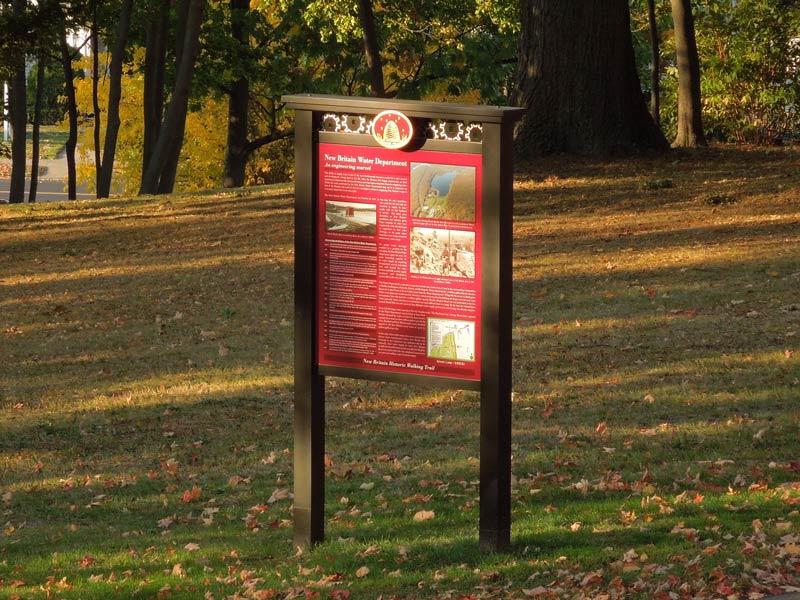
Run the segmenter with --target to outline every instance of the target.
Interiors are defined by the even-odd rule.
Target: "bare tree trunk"
[[[97,0],[93,0],[92,5],[92,20],[90,33],[92,58],[92,89],[93,115],[94,126],[93,131],[95,174],[95,179],[96,187],[100,177],[101,161],[101,120],[99,98],[99,41],[97,11]]]
[[[142,173],[144,173],[151,160],[160,131],[163,116],[164,96],[165,66],[168,25],[168,2],[159,2],[158,7],[147,27],[144,72],[144,87],[143,110],[144,127],[143,140],[143,156]]]
[[[385,90],[380,51],[375,25],[372,0],[359,0],[359,17],[361,24],[364,49],[366,59],[370,75],[371,89],[371,94],[376,97],[385,97]]]
[[[227,139],[223,178],[223,186],[227,188],[243,186],[248,155],[247,148],[249,96],[249,80],[242,77],[232,82],[229,93],[229,101]],[[230,0],[231,20],[231,34],[234,41],[241,46],[249,43],[245,36],[244,25],[244,19],[246,12],[249,8],[249,0]]]
[[[69,133],[65,145],[68,176],[67,189],[68,199],[73,200],[77,199],[76,170],[76,161],[75,157],[77,144],[78,130],[78,114],[74,82],[74,72],[72,64],[73,54],[67,41],[66,30],[60,39],[61,53],[61,60],[65,82],[65,92],[67,103],[67,111],[69,126]]]
[[[651,102],[650,106],[652,118],[656,125],[660,127],[660,60],[659,35],[656,17],[655,0],[647,0],[648,10],[649,30],[649,34],[651,45]]]
[[[26,157],[27,94],[25,71],[25,57],[24,50],[19,49],[13,57],[13,75],[10,84],[10,117],[12,129],[12,166],[9,196],[9,203],[24,203],[25,185]],[[13,14],[21,20],[26,7],[26,0],[14,0],[12,7]]]
[[[671,0],[671,4],[674,24],[678,74],[678,120],[676,137],[672,147],[695,147],[707,145],[703,130],[702,121],[700,66],[696,42],[691,0]]]
[[[174,49],[176,61],[175,64],[178,65],[182,62],[182,55],[184,48],[184,43],[186,32],[186,28],[191,0],[171,0],[176,6],[176,26],[175,30]]]
[[[97,183],[97,198],[109,197],[110,192],[120,121],[119,109],[122,93],[121,83],[124,55],[130,28],[133,5],[133,0],[124,0],[121,8],[117,25],[116,36],[112,51],[109,69],[109,93],[107,115],[106,134],[104,144],[102,164]]]
[[[200,48],[200,30],[202,23],[206,0],[189,0],[188,12],[185,24],[185,35],[181,63],[177,65],[177,75],[175,85],[160,134],[150,161],[143,175],[139,194],[171,193],[174,187],[180,153],[183,141],[191,85],[194,67]]]
[[[28,202],[35,203],[38,184],[38,176],[40,156],[40,133],[41,117],[43,98],[43,89],[45,73],[45,67],[44,52],[40,51],[37,63],[36,91],[33,117],[32,134],[32,158]]]
[[[667,149],[668,143],[650,115],[643,98],[635,63],[627,0],[589,0],[562,2],[547,0],[520,0],[521,28],[519,46],[518,81],[514,102],[529,109],[518,128],[515,143],[518,152],[523,156],[560,152],[603,153],[644,149]]]

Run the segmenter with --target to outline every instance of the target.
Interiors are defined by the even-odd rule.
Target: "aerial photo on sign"
[[[475,221],[475,202],[476,174],[475,167],[424,163],[411,163],[411,216],[418,217],[473,222]]]
[[[375,235],[376,231],[376,204],[345,202],[326,201],[325,209],[326,231],[353,234]]]

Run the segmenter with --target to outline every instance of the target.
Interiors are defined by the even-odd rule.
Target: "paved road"
[[[44,179],[38,182],[36,200],[36,202],[44,202],[63,201],[67,200],[66,186],[66,182],[62,180]],[[8,200],[10,181],[8,178],[0,179],[0,202],[4,202]],[[95,198],[94,194],[88,192],[85,188],[78,186],[77,191],[77,200],[86,200]],[[25,202],[28,198],[29,181],[26,181]]]

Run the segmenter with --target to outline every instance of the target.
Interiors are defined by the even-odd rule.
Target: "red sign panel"
[[[322,143],[318,144],[319,178],[317,250],[318,365],[475,380],[480,380],[481,297],[481,155],[429,151],[403,152],[381,148]]]

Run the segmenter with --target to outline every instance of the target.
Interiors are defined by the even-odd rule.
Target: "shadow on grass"
[[[329,541],[301,560],[291,559],[288,500],[266,507],[258,533],[244,525],[249,508],[266,502],[275,490],[291,487],[292,233],[290,193],[284,188],[258,195],[101,202],[37,209],[3,221],[3,267],[0,453],[3,490],[13,490],[4,520],[19,528],[0,547],[0,561],[23,565],[30,580],[44,579],[53,567],[71,569],[83,554],[107,554],[109,563],[142,568],[153,596],[176,559],[200,573],[204,566],[180,550],[188,542],[198,542],[213,576],[226,572],[221,556],[235,550],[248,562],[296,571],[298,564],[337,554],[338,568],[355,568],[365,561],[336,538],[355,537],[354,545],[409,545],[409,559],[368,562],[376,571],[401,569],[396,589],[414,590],[418,579],[432,580],[438,568],[481,584],[473,569],[495,563],[477,552],[477,396],[335,379],[328,387]],[[800,261],[796,206],[782,197],[774,206],[752,200],[784,180],[790,156],[753,159],[750,153],[711,152],[665,160],[535,166],[520,190],[514,312],[514,467],[516,476],[543,477],[541,495],[515,496],[514,548],[495,562],[520,561],[504,570],[524,582],[527,557],[606,565],[628,547],[648,546],[667,555],[677,547],[668,531],[676,518],[705,519],[703,504],[642,529],[619,526],[619,509],[633,510],[642,500],[629,491],[584,497],[562,488],[616,471],[631,485],[647,471],[662,495],[703,488],[719,505],[728,485],[779,484],[798,478],[789,468],[769,469],[766,465],[797,460],[798,419],[796,273]],[[695,199],[714,181],[760,169],[765,178],[735,192],[744,198],[721,215]],[[737,534],[757,518],[778,518],[787,508],[776,500],[754,502],[724,516]],[[429,504],[401,501],[417,493],[431,496],[438,518],[416,524],[412,515]],[[641,191],[641,176],[674,178],[676,187],[660,192]],[[212,525],[204,526],[199,517],[207,505],[219,508]],[[202,490],[201,501],[184,503],[181,497],[196,484]],[[712,469],[700,461],[729,458],[737,465]],[[535,183],[558,171],[564,188]],[[355,504],[373,517],[335,515]],[[587,210],[610,217],[607,222],[589,223]],[[451,485],[445,492],[420,482],[432,479]],[[358,584],[365,594],[383,591],[366,580]],[[339,478],[334,469],[349,462],[353,472]],[[158,527],[159,521],[174,514],[174,526]],[[742,183],[720,183],[725,194]],[[586,523],[578,533],[568,530],[572,522]],[[609,434],[598,433],[599,422],[607,423]],[[97,572],[117,570],[99,563]]]

